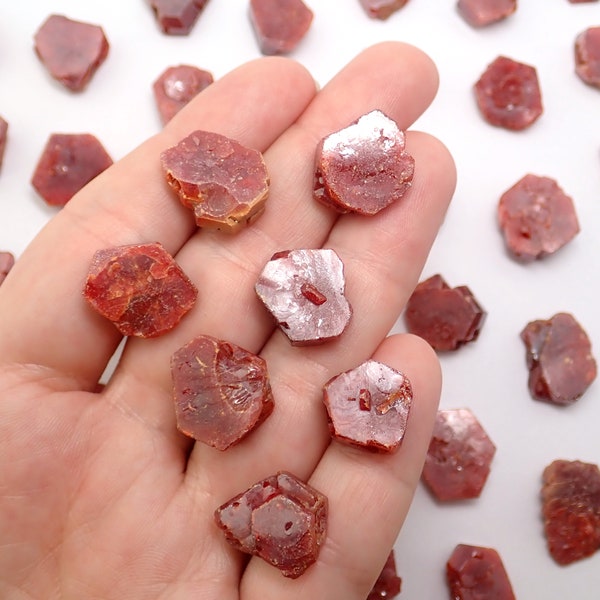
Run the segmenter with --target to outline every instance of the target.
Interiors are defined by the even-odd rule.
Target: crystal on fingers
[[[396,564],[394,550],[392,550],[389,555],[383,568],[366,600],[390,600],[400,594],[402,580],[397,574]]]
[[[9,272],[14,265],[15,261],[14,255],[10,252],[6,251],[0,251],[0,284],[2,284],[6,278]]]

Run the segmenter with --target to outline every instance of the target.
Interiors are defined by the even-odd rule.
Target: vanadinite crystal
[[[285,577],[297,578],[312,564],[316,562],[321,547],[325,539],[327,524],[328,507],[327,498],[322,494],[290,473],[280,472],[259,482],[221,506],[215,513],[216,522],[225,533],[227,540],[240,551],[260,557],[279,569]]]
[[[522,130],[530,126],[543,112],[540,89],[536,71],[534,67],[500,56],[489,65],[474,87],[477,103],[482,115],[490,124],[512,130]]]
[[[330,432],[333,437],[342,442],[383,452],[394,452],[403,440],[413,399],[412,387],[407,377],[400,372],[386,365],[370,359],[354,369],[333,377],[325,384],[323,400],[327,410]]]
[[[35,35],[35,51],[52,76],[70,90],[77,91],[84,89],[98,68],[107,57],[109,45],[102,28],[99,26],[72,20],[60,15],[51,15],[40,28]]]
[[[220,229],[234,232],[263,212],[269,191],[269,176],[261,153],[220,134],[203,131],[196,131],[161,154],[161,160],[169,185],[177,192],[182,203],[194,212],[197,226]]]
[[[299,249],[276,253],[265,266],[255,285],[256,293],[274,317],[281,329],[294,345],[316,344],[339,337],[347,326],[351,316],[351,308],[344,295],[345,281],[342,261],[332,249]]]
[[[48,140],[39,160],[31,180],[32,185],[44,200],[49,204],[55,206],[63,206],[82,188],[99,174],[112,165],[113,161],[97,138],[90,134],[52,134]]]
[[[188,65],[179,65],[167,68],[153,84],[153,91],[162,123],[166,124],[173,116],[199,93],[213,82],[213,77],[210,72]]]
[[[250,18],[262,53],[266,55],[283,54],[291,52],[298,44],[306,34],[312,22],[313,12],[300,0],[250,0]]]
[[[422,478],[437,499],[441,501],[463,500],[479,497],[490,472],[490,465],[496,450],[495,446],[471,411],[467,409],[439,410],[438,411],[422,474]]]
[[[572,404],[583,394],[597,376],[597,366],[591,350],[591,343],[585,331],[572,315],[567,313],[558,313],[548,320],[538,320],[528,323],[521,333],[521,337],[526,347],[526,359],[529,372],[529,388],[532,398],[560,405]]]
[[[5,151],[7,139],[8,129],[8,122],[0,116],[0,168],[2,164]]]
[[[516,600],[511,584],[499,554],[495,549],[463,544],[459,544],[455,548],[446,566],[446,575],[451,598],[455,600]]]
[[[361,5],[369,17],[383,20],[387,19],[390,15],[406,5],[409,0],[360,0]]]
[[[165,34],[174,35],[188,35],[208,1],[209,0],[148,0],[150,5],[154,12],[160,28]]]
[[[392,550],[389,555],[383,568],[380,574],[366,600],[389,600],[396,597],[401,592],[401,579],[397,574],[394,551]]]
[[[502,195],[498,207],[498,220],[508,249],[516,257],[524,261],[531,261],[553,253],[569,242],[579,231],[579,225],[573,201],[558,185],[556,181],[550,178],[528,174]]]
[[[366,215],[373,215],[404,196],[411,186],[414,172],[414,158],[405,151],[405,133],[399,129],[396,123],[379,110],[375,110],[361,117],[349,126],[322,139],[316,150],[314,193],[315,199],[340,212],[354,212]]]
[[[9,252],[4,251],[0,251],[0,284],[2,284],[11,269],[14,265],[15,260],[13,254]]]
[[[486,313],[478,303],[469,288],[465,286],[450,288],[441,275],[435,275],[418,284],[407,303],[405,313],[405,322],[409,331],[423,338],[435,349],[439,351],[446,351],[455,350],[462,345],[475,340],[478,336],[485,319]]]
[[[84,296],[95,310],[112,322],[123,335],[147,338],[158,336],[172,329],[193,306],[197,296],[197,289],[173,259],[159,243],[148,243],[122,246],[100,250],[95,253],[89,271],[84,289]]]
[[[575,53],[576,73],[585,83],[596,87],[600,87],[600,26],[588,28],[577,36],[575,42]]]
[[[266,363],[262,358],[234,344],[204,335],[196,338],[175,352],[171,360],[171,369],[174,386],[174,396],[178,428],[188,436],[223,451],[238,442],[265,419],[273,410],[273,401]]]
[[[597,465],[578,461],[556,460],[546,467],[543,473],[543,484],[541,494],[545,536],[550,554],[558,564],[565,565],[594,554],[600,547],[600,471]]]
[[[457,5],[457,9],[466,22],[475,27],[483,27],[503,19],[514,13],[517,7],[517,0],[458,0]]]

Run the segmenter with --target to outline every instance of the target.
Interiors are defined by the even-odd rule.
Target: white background
[[[577,33],[600,22],[600,2],[572,5],[565,0],[522,0],[517,12],[503,23],[475,31],[458,16],[453,0],[414,0],[385,22],[368,19],[357,0],[306,0],[316,14],[311,30],[292,56],[307,66],[322,85],[363,47],[380,40],[395,39],[411,42],[427,51],[437,63],[441,74],[441,89],[433,106],[415,125],[440,137],[454,154],[458,169],[458,186],[452,206],[423,275],[441,273],[452,286],[467,284],[489,314],[478,341],[441,358],[445,378],[442,407],[471,407],[498,448],[489,481],[479,500],[451,505],[436,504],[422,485],[396,547],[405,600],[433,600],[447,597],[443,574],[445,562],[455,545],[462,542],[495,547],[501,554],[519,600],[600,599],[600,554],[567,567],[556,566],[546,551],[540,516],[539,489],[542,469],[556,457],[600,463],[600,384],[594,384],[577,404],[562,409],[529,399],[524,349],[518,334],[529,320],[550,317],[558,311],[572,312],[589,333],[596,352],[600,347],[600,314],[598,310],[600,237],[600,90],[585,86],[573,72],[573,41]],[[247,16],[247,0],[211,0],[188,38],[163,36],[144,0],[30,0],[24,4],[2,0],[0,11],[0,114],[10,122],[9,141],[0,177],[0,247],[19,255],[38,230],[56,211],[44,205],[28,183],[47,136],[54,132],[91,132],[97,136],[116,160],[161,127],[150,86],[165,67],[186,62],[210,70],[216,78],[246,60],[260,56]],[[494,218],[498,197],[527,172],[554,177],[575,202],[582,228],[580,235],[557,255],[530,265],[521,265],[507,256]],[[34,54],[32,36],[50,12],[102,25],[111,45],[109,56],[83,94],[72,94],[50,79]],[[546,112],[528,131],[517,133],[490,127],[479,117],[472,95],[472,86],[486,66],[500,54],[537,66]]]

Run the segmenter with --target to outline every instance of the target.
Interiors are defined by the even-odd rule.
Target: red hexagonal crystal
[[[218,525],[225,533],[227,539],[236,549],[262,558],[280,570],[285,577],[297,578],[312,564],[316,561],[321,547],[325,539],[327,524],[328,504],[325,496],[290,473],[280,472],[257,483],[221,506],[215,513],[215,518]]]
[[[423,480],[439,501],[452,501],[469,499],[479,497],[490,472],[490,465],[496,450],[495,446],[471,411],[467,409],[439,410],[438,411],[422,475]]]
[[[401,592],[401,579],[397,574],[394,551],[392,549],[381,572],[366,600],[389,600],[396,597]]]
[[[532,398],[560,405],[569,405],[581,397],[597,376],[597,365],[592,353],[590,340],[585,331],[572,315],[567,313],[559,313],[547,320],[538,320],[528,323],[521,333],[521,337],[526,347],[526,358],[529,371],[529,390]]]
[[[2,165],[7,141],[8,129],[8,122],[0,116],[0,168]]]
[[[369,360],[357,367],[332,378],[325,384],[323,400],[327,410],[329,427],[332,436],[342,442],[382,452],[393,452],[399,447],[404,437],[413,397],[412,388],[409,380],[404,374],[386,365],[373,360]]]
[[[79,91],[84,89],[98,68],[107,57],[109,45],[102,28],[99,26],[72,20],[62,15],[50,15],[34,36],[35,50],[40,59],[53,77],[70,90]]]
[[[360,0],[361,5],[369,17],[384,20],[388,18],[392,14],[407,4],[408,0]]]
[[[7,275],[14,265],[15,261],[13,254],[9,252],[5,251],[0,251],[0,284],[2,284],[6,278]]]
[[[455,600],[516,600],[511,584],[499,554],[495,549],[463,544],[459,544],[455,548],[446,566],[446,576],[451,598]]]
[[[149,3],[154,12],[158,23],[163,33],[171,35],[187,35],[191,31],[208,0],[149,0]]]
[[[467,23],[474,27],[483,27],[504,19],[516,11],[517,5],[516,0],[458,0],[457,7],[459,13]]]
[[[40,157],[32,177],[31,183],[36,190],[47,203],[54,206],[64,206],[77,192],[98,175],[112,165],[113,161],[97,138],[90,134],[52,134],[49,138]]]
[[[224,450],[237,443],[267,418],[273,409],[273,401],[266,363],[262,358],[238,346],[209,336],[204,335],[196,338],[173,354],[171,361],[171,369],[174,386],[174,396],[178,428],[186,435],[220,450]]]
[[[531,66],[518,62],[506,57],[500,56],[489,65],[474,87],[477,104],[482,115],[488,123],[511,130],[522,130],[533,124],[543,112],[540,89],[536,69]]]
[[[173,259],[159,243],[148,243],[122,246],[96,251],[91,264],[84,289],[84,296],[95,310],[112,322],[123,335],[147,338],[158,336],[171,330],[194,305],[197,295],[197,289]]]
[[[582,81],[591,86],[600,87],[600,26],[588,28],[577,36],[575,42],[575,56],[576,72]]]
[[[373,215],[404,196],[411,186],[414,172],[414,158],[405,151],[405,133],[399,129],[396,123],[379,110],[375,110],[361,117],[349,126],[322,139],[317,148],[315,162],[314,198],[341,213],[354,212],[365,215]]]

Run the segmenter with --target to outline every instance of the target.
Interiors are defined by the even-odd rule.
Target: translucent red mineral
[[[261,52],[266,55],[287,54],[295,48],[307,33],[313,20],[313,12],[306,6],[302,0],[250,0],[250,17]]]
[[[33,174],[31,182],[34,188],[47,203],[54,206],[64,206],[77,192],[98,175],[112,165],[113,161],[97,138],[90,134],[52,134],[47,141]]]
[[[170,331],[194,305],[197,295],[197,289],[173,259],[159,243],[148,243],[122,246],[99,250],[95,254],[90,266],[84,289],[84,296],[94,309],[107,319],[111,321],[124,336],[138,336],[144,338],[156,337]]]
[[[482,115],[489,124],[511,130],[522,130],[533,124],[543,112],[541,100],[541,93],[536,71],[534,67],[518,62],[506,57],[500,56],[491,63],[474,86],[476,100]]]
[[[455,548],[446,566],[446,575],[451,599],[456,600],[516,600],[511,584],[499,554],[495,549],[463,544],[459,544]]]
[[[396,597],[401,592],[401,579],[397,574],[394,551],[392,550],[389,555],[383,568],[380,574],[366,600],[389,600]]]
[[[216,522],[225,533],[226,539],[238,550],[261,558],[281,570],[283,575],[290,578],[298,578],[311,565],[315,563],[326,535],[328,508],[327,497],[290,473],[280,472],[259,482],[221,506],[215,513]]]
[[[262,213],[269,193],[269,177],[266,165],[260,152],[246,147],[234,140],[220,134],[204,131],[195,131],[173,147],[168,149],[161,154],[161,161],[168,183],[177,193],[182,203],[193,211],[198,226],[234,232],[254,219]]]
[[[2,165],[7,141],[8,129],[8,122],[0,116],[0,168]]]
[[[573,200],[561,189],[556,181],[550,178],[528,174],[502,195],[498,207],[498,221],[508,249],[517,259],[528,261],[541,258],[555,252],[569,242],[580,230]]]
[[[14,265],[15,261],[13,254],[9,252],[5,251],[0,251],[0,284],[2,284],[6,278],[9,272]]]
[[[332,249],[299,249],[276,253],[265,266],[255,285],[256,293],[273,316],[282,330],[294,345],[318,344],[339,337],[345,329],[351,317],[351,308],[345,297],[345,281],[342,261]]]
[[[406,5],[409,0],[360,0],[361,5],[369,17],[384,20],[388,18],[392,14]]]
[[[393,452],[399,447],[404,437],[413,398],[412,388],[409,380],[404,374],[384,364],[373,360],[369,360],[359,366],[332,378],[325,384],[323,400],[327,411],[330,433],[336,440],[353,445],[364,447],[381,452]]]
[[[465,286],[450,288],[441,275],[435,275],[418,284],[407,303],[405,311],[405,322],[409,331],[423,338],[435,349],[439,351],[446,351],[455,350],[464,344],[476,340],[483,325],[486,313],[478,303],[469,288]]]
[[[504,19],[516,11],[517,5],[517,0],[458,0],[457,7],[459,13],[467,23],[474,27],[483,27]]]
[[[595,26],[587,29],[577,36],[575,42],[575,56],[576,72],[580,79],[591,86],[600,87],[600,26]]]
[[[148,0],[150,5],[154,12],[160,29],[166,34],[173,35],[185,35],[189,34],[196,22],[208,0]]]
[[[592,354],[591,343],[585,331],[572,315],[567,313],[559,313],[547,320],[538,320],[528,323],[521,333],[521,337],[526,347],[526,359],[529,372],[529,391],[534,399],[560,405],[569,405],[581,397],[597,376],[597,364]]]
[[[171,370],[174,387],[174,396],[178,429],[186,435],[220,450],[224,450],[237,443],[262,422],[273,410],[273,401],[266,363],[262,358],[234,344],[204,335],[196,338],[175,352],[171,360]]]
[[[543,473],[543,484],[541,493],[544,528],[548,549],[552,557],[558,564],[565,565],[592,555],[600,548],[600,471],[597,465],[578,461],[556,460],[546,467]]]
[[[354,212],[365,215],[373,215],[404,196],[411,186],[414,172],[414,158],[405,151],[405,133],[399,129],[396,123],[379,110],[375,110],[361,117],[349,126],[326,137],[317,145],[315,163],[314,198],[341,213]]]
[[[50,15],[34,36],[35,51],[53,78],[57,80],[72,91],[79,91],[84,89],[98,68],[107,57],[109,45],[102,28],[99,26],[73,20],[61,15]]]

